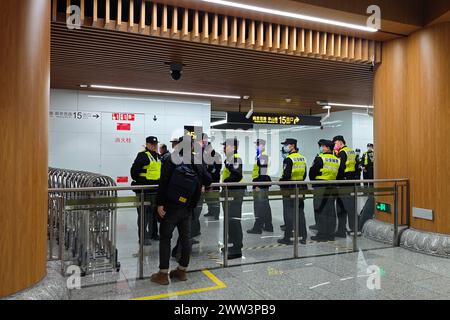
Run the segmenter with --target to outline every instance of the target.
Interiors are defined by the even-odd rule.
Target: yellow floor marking
[[[223,289],[227,288],[227,285],[219,279],[212,273],[208,270],[206,269],[201,272],[204,274],[215,284],[215,286],[200,288],[181,291],[175,292],[156,295],[137,298],[131,299],[132,300],[154,300],[166,298],[176,296],[186,295],[196,293],[206,292],[211,291]]]

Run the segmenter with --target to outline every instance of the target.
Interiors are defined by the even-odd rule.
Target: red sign
[[[129,181],[128,177],[117,177],[116,181],[118,182],[116,183],[128,183],[128,179]]]
[[[135,114],[123,113],[113,113],[112,116],[112,120],[117,121],[135,121]]]
[[[129,123],[118,123],[117,126],[117,130],[120,131],[130,131],[131,129],[131,124]]]

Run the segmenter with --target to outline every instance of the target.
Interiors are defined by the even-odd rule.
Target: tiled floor
[[[248,300],[273,299],[362,299],[450,299],[450,260],[422,255],[399,248],[394,248],[363,238],[358,239],[359,252],[348,253],[353,247],[352,239],[348,238],[324,244],[309,243],[305,246],[299,245],[299,259],[293,259],[293,246],[278,246],[276,240],[282,234],[278,226],[282,224],[281,203],[272,201],[272,208],[275,232],[258,235],[247,235],[245,231],[251,228],[254,221],[252,203],[245,203],[243,208],[244,252],[244,259],[230,262],[230,268],[221,268],[222,256],[219,249],[223,238],[223,221],[209,221],[202,217],[202,234],[199,238],[201,244],[194,247],[190,269],[195,271],[189,273],[189,280],[185,283],[174,282],[167,286],[159,286],[150,282],[148,278],[158,268],[158,247],[157,242],[146,249],[144,265],[144,280],[136,280],[138,273],[136,212],[132,210],[123,210],[119,213],[118,224],[118,247],[121,272],[89,275],[82,279],[83,289],[71,291],[71,299],[127,299],[149,297],[164,299],[225,300],[239,299]],[[368,266],[378,266],[381,271],[380,290],[370,290],[367,284],[373,282],[368,273]],[[203,271],[208,268],[227,288],[219,288]],[[313,224],[311,203],[306,203],[307,225]],[[198,292],[200,288],[209,288],[202,292]],[[176,262],[172,261],[172,267],[176,267]],[[183,294],[176,294],[182,290]]]

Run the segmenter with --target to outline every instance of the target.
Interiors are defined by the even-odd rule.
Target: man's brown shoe
[[[154,274],[153,274],[150,279],[153,282],[162,285],[169,285],[169,278],[167,273],[159,272]]]
[[[170,273],[170,277],[171,279],[175,278],[179,280],[180,281],[187,281],[187,274],[185,270],[175,269],[177,270],[172,270]]]

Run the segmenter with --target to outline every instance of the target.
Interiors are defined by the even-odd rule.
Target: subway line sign
[[[227,112],[227,122],[231,124],[249,124],[272,125],[277,125],[300,126],[321,126],[321,117],[309,116],[298,115],[276,114],[271,114],[255,113],[248,119],[244,113],[234,112]]]

